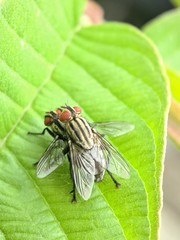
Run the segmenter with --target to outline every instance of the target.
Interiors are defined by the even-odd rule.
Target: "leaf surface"
[[[164,142],[167,106],[167,90],[164,71],[160,63],[158,54],[147,38],[137,30],[129,25],[112,23],[85,28],[81,27],[81,20],[84,4],[82,0],[66,1],[35,1],[1,1],[0,30],[3,34],[0,40],[0,79],[1,83],[0,88],[1,129],[0,134],[1,139],[0,184],[0,237],[7,239],[104,239],[131,239],[135,240],[156,239],[159,225],[158,213],[161,204],[160,189],[160,182],[164,149]],[[40,157],[52,140],[50,136],[29,136],[26,132],[41,132],[43,128],[43,116],[46,111],[57,108],[65,103],[82,106],[83,114],[89,121],[126,121],[134,124],[135,130],[129,134],[110,139],[112,143],[123,155],[127,159],[130,166],[131,177],[128,181],[117,178],[122,184],[120,189],[116,189],[108,174],[103,181],[94,185],[92,196],[87,202],[78,197],[77,204],[70,204],[72,185],[67,162],[44,179],[37,179],[33,165]]]

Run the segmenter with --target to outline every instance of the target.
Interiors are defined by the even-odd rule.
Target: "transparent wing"
[[[105,172],[105,168],[103,168],[96,160],[95,163],[95,181],[98,182],[102,180],[104,176]]]
[[[98,129],[96,130],[102,134],[110,136],[119,136],[127,133],[133,130],[134,129],[134,125],[127,122],[119,122],[113,121],[115,122],[97,122],[90,124],[92,127]]]
[[[98,133],[94,133],[95,146],[93,148],[94,153],[92,153],[93,157],[97,159],[94,160],[97,161],[104,169],[108,169],[111,172],[121,177],[122,178],[128,179],[130,176],[130,174],[129,167],[124,158],[108,141],[99,134]]]
[[[90,150],[85,150],[79,147],[70,141],[69,140],[70,155],[72,166],[73,172],[73,176],[75,183],[76,188],[79,193],[83,199],[87,200],[90,197],[92,190],[94,182],[95,168],[95,163],[90,153]]]
[[[65,144],[62,140],[58,139],[58,135],[51,143],[45,151],[41,158],[40,159],[37,164],[37,177],[39,178],[43,178],[50,174],[53,171],[60,165],[61,165],[66,157],[65,157],[62,150],[64,149],[65,145]]]

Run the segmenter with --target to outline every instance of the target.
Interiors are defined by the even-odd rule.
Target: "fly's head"
[[[62,115],[62,110],[59,108],[53,111],[46,112],[45,116],[44,117],[44,122],[45,126],[52,126],[52,124],[59,120],[61,113]]]
[[[81,108],[77,106],[72,107],[68,106],[63,106],[60,108],[62,111],[61,115],[60,113],[59,119],[62,123],[66,123],[70,121],[79,116],[81,112]]]
[[[62,124],[64,124],[70,121],[75,118],[81,114],[81,108],[77,106],[72,107],[68,106],[60,106],[62,107],[55,109],[57,110],[46,112],[46,113],[44,117],[44,122],[45,126],[51,126],[51,128],[54,124],[57,125],[57,122],[61,121],[59,122]]]

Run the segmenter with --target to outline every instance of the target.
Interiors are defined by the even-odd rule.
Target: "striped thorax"
[[[68,134],[68,135],[73,142],[85,149],[91,149],[93,146],[93,134],[91,128],[87,122],[83,117],[75,116],[72,120],[68,121],[65,125],[66,130]]]
[[[80,116],[81,110],[79,107],[73,107],[68,106],[64,107],[61,107],[63,110],[59,118],[60,122],[64,123],[64,127],[68,136],[71,140],[71,141],[84,149],[91,149],[93,146],[93,134],[90,126],[84,118]]]

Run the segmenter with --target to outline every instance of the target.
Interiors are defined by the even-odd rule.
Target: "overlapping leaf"
[[[178,0],[171,0],[172,3],[176,6],[180,6],[180,1]]]
[[[147,35],[152,38],[159,50],[162,55],[167,71],[170,81],[172,97],[170,112],[169,118],[168,131],[170,137],[180,146],[180,43],[179,45],[180,33],[179,25],[180,17],[180,10],[176,9],[168,12],[159,17],[147,25],[144,30]]]

